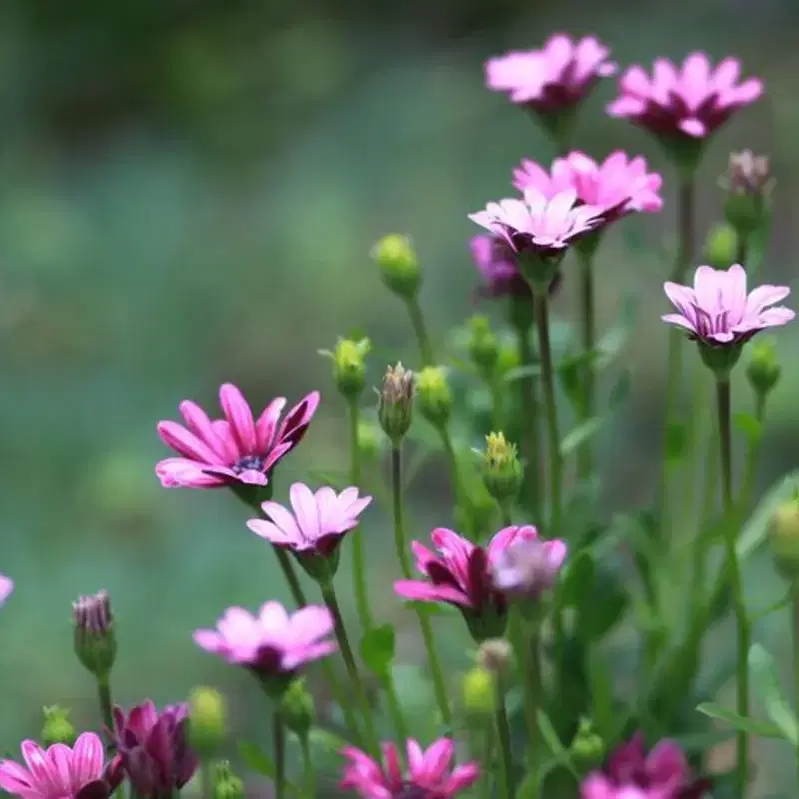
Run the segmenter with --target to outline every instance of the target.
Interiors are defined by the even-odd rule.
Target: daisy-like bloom
[[[535,538],[531,539],[518,540],[501,552],[493,567],[493,578],[495,587],[510,596],[537,598],[544,592],[552,588],[568,553],[566,542],[556,539],[545,541]]]
[[[604,770],[591,772],[583,781],[580,787],[580,799],[699,799],[712,788],[709,780],[694,777],[682,750],[676,742],[664,738],[650,752],[646,751],[642,735],[638,733],[627,743],[620,746],[610,757]]]
[[[14,584],[13,580],[3,575],[0,575],[0,606],[2,606],[14,590]]]
[[[512,526],[498,531],[485,548],[476,545],[449,529],[437,528],[431,534],[431,540],[437,551],[437,555],[416,540],[410,545],[416,560],[416,568],[427,580],[400,580],[395,583],[395,592],[404,599],[426,602],[445,602],[456,606],[461,612],[475,640],[501,636],[504,630],[509,596],[495,584],[494,571],[505,551],[516,542],[538,540],[537,528],[530,526]]]
[[[382,743],[383,763],[379,762],[355,747],[345,747],[341,753],[348,761],[343,771],[340,787],[345,790],[351,789],[364,799],[449,799],[473,785],[480,777],[480,766],[474,762],[453,767],[455,747],[451,739],[441,738],[426,750],[422,749],[416,740],[410,739],[406,740],[407,772],[403,774],[396,746],[392,743]]]
[[[156,467],[156,473],[164,487],[216,488],[233,484],[267,485],[271,469],[302,440],[319,403],[319,392],[310,393],[287,413],[281,423],[281,416],[286,403],[284,398],[274,399],[256,421],[249,405],[238,388],[231,384],[224,384],[218,393],[225,419],[213,420],[195,403],[187,400],[178,406],[186,426],[170,421],[160,421],[157,427],[161,439],[181,456],[160,461]]]
[[[700,140],[709,136],[728,120],[735,111],[754,102],[762,95],[764,89],[762,81],[756,78],[749,78],[740,83],[741,64],[736,58],[726,58],[714,68],[706,53],[696,52],[686,57],[680,68],[666,58],[656,58],[651,76],[640,66],[636,65],[627,69],[620,79],[620,96],[608,106],[609,115],[631,119],[638,126],[662,138]]]
[[[22,741],[21,749],[25,767],[10,760],[0,760],[0,788],[9,794],[27,799],[106,799],[121,781],[122,774],[117,766],[106,767],[103,742],[96,733],[86,732],[78,737],[73,748],[59,742],[45,749],[32,740]]]
[[[784,325],[794,318],[795,312],[783,306],[771,307],[789,295],[790,289],[786,286],[762,285],[747,293],[747,276],[743,266],[734,263],[728,270],[717,270],[705,265],[698,267],[695,274],[693,288],[670,282],[664,283],[665,293],[680,313],[663,315],[662,320],[685,329],[691,338],[711,347],[729,347],[741,344],[763,329]]]
[[[271,601],[263,604],[257,616],[240,607],[230,607],[219,620],[215,630],[203,629],[194,632],[194,641],[198,646],[225,659],[230,664],[244,666],[263,678],[291,678],[304,664],[326,657],[335,651],[335,645],[329,637],[334,628],[334,620],[330,610],[320,606],[307,606],[289,615],[279,602]]]
[[[512,102],[530,108],[542,116],[574,108],[586,97],[600,79],[615,74],[617,68],[616,64],[608,60],[609,49],[591,35],[575,41],[565,34],[553,34],[540,50],[510,52],[502,56],[489,59],[485,65],[486,86],[492,90],[506,92]]]

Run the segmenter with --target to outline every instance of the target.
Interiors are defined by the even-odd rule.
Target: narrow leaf
[[[799,726],[795,715],[783,694],[778,679],[774,662],[770,654],[759,644],[754,644],[749,650],[748,663],[753,685],[763,703],[766,713],[771,720],[782,732],[782,737],[795,746],[799,745]]]
[[[711,702],[699,704],[697,711],[711,718],[725,722],[734,729],[760,737],[781,739],[785,736],[775,724],[754,719],[745,718],[730,710]]]
[[[750,442],[755,443],[759,441],[762,436],[762,424],[756,417],[749,413],[735,413],[732,420],[736,428],[745,435]]]
[[[569,432],[562,441],[560,447],[562,456],[567,456],[578,448],[587,440],[596,434],[601,428],[605,421],[602,417],[593,417],[580,424]]]

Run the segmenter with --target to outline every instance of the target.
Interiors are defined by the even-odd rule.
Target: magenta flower
[[[0,606],[2,606],[14,590],[14,584],[13,580],[3,575],[0,575]]]
[[[485,65],[486,84],[489,89],[508,93],[511,101],[529,108],[543,115],[573,108],[585,98],[601,78],[613,75],[617,69],[615,64],[607,59],[610,50],[592,36],[573,41],[568,35],[556,34],[551,36],[540,50],[510,52],[502,56],[489,59]]]
[[[612,116],[628,118],[647,131],[661,137],[697,139],[706,138],[727,121],[735,111],[757,100],[764,91],[762,80],[750,78],[739,83],[741,64],[736,58],[726,58],[714,69],[707,55],[699,51],[686,56],[681,69],[664,57],[655,60],[651,78],[641,66],[633,66],[627,69],[620,79],[620,96],[607,107]]]
[[[250,407],[237,387],[226,383],[219,390],[220,404],[226,418],[212,421],[196,403],[186,400],[178,407],[187,427],[171,421],[160,421],[157,428],[161,439],[181,456],[164,459],[157,464],[156,473],[164,487],[214,488],[239,483],[261,486],[267,485],[271,469],[302,440],[319,403],[319,392],[312,392],[290,410],[281,423],[280,418],[286,403],[284,398],[275,398],[255,421]]]
[[[304,664],[323,658],[335,651],[335,645],[328,637],[334,628],[334,620],[329,610],[320,606],[307,606],[289,615],[279,602],[271,601],[263,604],[257,616],[240,607],[230,607],[218,622],[215,630],[203,629],[194,632],[194,641],[198,646],[225,659],[229,664],[245,666],[265,678],[292,676]]]
[[[340,787],[345,790],[352,789],[364,799],[406,799],[410,797],[429,799],[449,799],[473,785],[480,777],[480,768],[476,761],[454,767],[455,746],[451,739],[441,738],[426,750],[422,749],[416,740],[410,739],[406,740],[407,773],[403,774],[396,746],[392,743],[382,743],[383,764],[353,746],[344,748],[341,753],[349,761],[343,771]]]
[[[569,550],[565,542],[557,539],[542,541],[536,536],[518,540],[501,551],[493,566],[493,580],[495,588],[510,596],[536,598],[553,587]]]
[[[0,788],[9,794],[27,799],[106,799],[121,781],[121,773],[117,767],[106,767],[103,742],[96,733],[87,732],[80,735],[72,748],[64,744],[54,744],[45,750],[32,740],[22,741],[21,749],[25,767],[10,760],[0,760]]]
[[[187,740],[188,709],[186,704],[167,705],[159,712],[153,702],[149,700],[143,704],[133,707],[127,715],[121,708],[115,707],[113,711],[117,752],[123,769],[138,795],[146,799],[160,799],[171,796],[191,780],[199,764],[198,759],[190,749]]]
[[[747,294],[747,275],[742,265],[734,264],[727,270],[717,270],[707,266],[701,266],[696,270],[693,288],[670,282],[664,283],[665,293],[680,313],[663,315],[662,319],[668,323],[684,328],[692,339],[713,347],[739,345],[763,329],[784,325],[794,318],[795,312],[783,306],[771,307],[789,295],[790,289],[785,286],[762,285]]]
[[[476,545],[449,529],[437,528],[430,535],[438,554],[433,553],[418,541],[414,541],[411,546],[416,560],[416,567],[428,580],[400,580],[395,583],[395,592],[403,598],[415,601],[449,603],[459,608],[476,640],[500,636],[504,630],[508,598],[494,583],[493,572],[505,552],[515,541],[538,540],[537,528],[530,526],[514,526],[505,528],[497,532],[485,548]]]
[[[359,516],[372,500],[371,496],[359,497],[358,487],[350,487],[338,494],[331,487],[323,487],[315,493],[302,483],[294,483],[290,489],[291,512],[277,502],[267,501],[261,506],[268,519],[252,519],[246,523],[250,530],[278,547],[289,549],[299,554],[329,557],[335,552],[343,536],[357,526]]]
[[[684,753],[677,743],[666,739],[662,740],[647,754],[642,735],[638,732],[629,742],[618,747],[610,758],[604,770],[591,772],[583,781],[580,787],[580,799],[698,799],[710,790],[711,782],[705,779],[698,779],[693,776]]]
[[[634,212],[656,212],[662,209],[663,201],[659,193],[663,181],[660,174],[647,172],[647,161],[641,156],[630,158],[622,151],[614,151],[603,162],[598,162],[579,151],[573,151],[564,157],[555,159],[549,172],[533,161],[525,159],[514,172],[514,186],[521,191],[532,188],[549,197],[571,189],[575,191],[579,202],[596,208],[605,223]]]

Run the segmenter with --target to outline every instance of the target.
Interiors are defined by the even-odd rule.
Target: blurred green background
[[[383,289],[367,252],[377,236],[396,230],[412,235],[426,270],[422,301],[438,346],[444,346],[446,331],[475,310],[475,275],[465,245],[474,228],[465,214],[506,193],[511,169],[523,155],[548,160],[550,148],[526,115],[482,87],[482,60],[507,49],[538,46],[553,30],[599,34],[622,65],[701,48],[715,56],[740,55],[748,73],[765,77],[768,97],[736,118],[713,142],[702,170],[700,232],[717,216],[720,193],[715,182],[733,148],[772,152],[778,183],[774,239],[763,270],[770,281],[792,282],[799,108],[795,99],[799,5],[762,0],[755,15],[746,0],[543,2],[512,0],[413,0],[393,4],[348,0],[299,0],[289,3],[207,0],[5,0],[0,11],[0,409],[1,571],[15,578],[18,588],[2,614],[1,681],[6,688],[0,747],[15,750],[20,736],[38,734],[41,705],[62,701],[85,725],[97,725],[91,682],[71,656],[70,602],[79,594],[109,588],[119,622],[120,660],[113,684],[119,701],[176,699],[200,681],[221,684],[231,697],[239,729],[252,730],[264,721],[249,681],[195,648],[190,631],[213,622],[226,606],[286,597],[268,549],[242,525],[247,514],[228,493],[160,489],[153,464],[167,453],[154,432],[159,418],[175,418],[178,401],[188,396],[215,410],[218,384],[235,381],[259,408],[277,394],[294,400],[315,387],[323,390],[323,406],[304,443],[279,469],[276,498],[310,467],[344,469],[347,443],[343,407],[331,384],[329,363],[316,353],[357,326],[375,342],[370,379],[376,385],[387,361],[401,353],[415,367],[415,349],[401,305]],[[624,294],[639,294],[639,329],[629,353],[635,382],[629,411],[604,441],[608,506],[641,505],[654,486],[665,348],[660,283],[668,270],[653,254],[674,227],[671,178],[667,176],[665,212],[635,228],[646,245],[631,253],[621,229],[609,236],[600,270],[600,318],[610,325]],[[401,661],[417,662],[414,621],[383,587],[394,572],[384,508],[377,506],[365,524],[375,606],[399,623]],[[615,88],[607,81],[585,106],[576,144],[599,157],[617,147],[643,153],[664,169],[660,154],[644,134],[602,113]],[[774,400],[764,482],[794,465],[796,374],[788,370]],[[431,459],[412,490],[417,537],[450,520],[450,488],[440,460]],[[453,669],[466,665],[460,625],[444,622]],[[779,336],[786,366],[796,354],[799,328]],[[556,311],[568,317],[574,301],[568,279]],[[341,578],[348,610],[352,602],[345,569]],[[779,629],[765,639],[778,647]]]

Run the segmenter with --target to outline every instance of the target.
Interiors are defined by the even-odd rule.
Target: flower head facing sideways
[[[106,799],[121,781],[122,775],[117,764],[106,767],[103,741],[95,733],[87,732],[79,736],[73,747],[58,743],[44,749],[32,740],[26,740],[20,745],[25,766],[10,760],[0,760],[0,788],[11,795],[27,799]]]
[[[178,406],[186,426],[170,421],[160,421],[157,429],[162,440],[178,453],[179,457],[166,458],[157,464],[156,473],[164,487],[180,486],[198,488],[213,488],[239,484],[265,486],[275,465],[302,440],[314,415],[320,399],[318,392],[311,392],[280,419],[287,400],[283,398],[274,399],[255,421],[249,405],[237,387],[225,383],[218,393],[225,419],[213,420],[194,402],[187,400]]]
[[[345,790],[351,789],[363,799],[450,799],[473,785],[480,776],[479,764],[473,762],[453,767],[455,747],[451,739],[441,738],[424,751],[413,738],[406,741],[407,771],[403,773],[396,746],[392,743],[382,743],[382,763],[353,747],[345,747],[341,753],[348,761],[343,771],[340,787]]]
[[[2,606],[14,590],[14,584],[13,580],[1,574],[0,575],[0,607]]]
[[[552,588],[565,561],[568,550],[565,542],[557,539],[542,541],[537,538],[528,538],[515,541],[511,546],[502,550],[493,567],[493,580],[496,588],[511,596],[537,599],[544,592]]]

